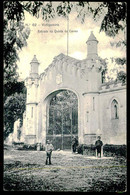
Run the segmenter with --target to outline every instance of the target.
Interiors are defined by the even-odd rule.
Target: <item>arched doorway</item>
[[[75,93],[69,90],[63,90],[56,93],[54,93],[49,102],[49,107],[47,111],[48,112],[47,117],[47,123],[46,136],[46,140],[48,139],[52,141],[53,144],[55,149],[60,149],[64,150],[67,149],[71,149],[71,144],[72,136],[75,135],[78,139],[78,101],[77,97]]]

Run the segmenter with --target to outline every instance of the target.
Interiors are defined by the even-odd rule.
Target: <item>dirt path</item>
[[[93,157],[88,157],[84,155],[77,154],[73,154],[69,151],[65,152],[61,151],[53,151],[52,158],[52,165],[45,165],[45,157],[46,155],[44,151],[30,151],[6,150],[4,153],[4,189],[10,191],[63,191],[96,192],[105,191],[107,192],[126,191],[126,160],[123,158],[115,158],[105,157],[101,159]]]

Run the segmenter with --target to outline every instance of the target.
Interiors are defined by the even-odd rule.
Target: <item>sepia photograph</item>
[[[122,193],[127,192],[127,130],[126,126],[127,116],[126,88],[127,78],[126,56],[127,44],[127,2],[124,1],[120,2],[114,1],[110,2],[74,1],[10,1],[3,1],[3,109],[3,116],[4,120],[3,129],[3,191],[20,191],[61,192],[111,192]]]

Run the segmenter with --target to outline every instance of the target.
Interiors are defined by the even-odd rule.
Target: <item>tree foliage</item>
[[[126,28],[127,8],[127,3],[125,2],[102,2],[99,7],[94,10],[94,17],[95,19],[97,15],[102,13],[102,10],[105,8],[107,8],[107,10],[106,14],[103,19],[100,27],[100,31],[104,31],[108,36],[116,36],[119,32],[119,30],[124,30]]]
[[[10,134],[8,133],[12,133],[13,131],[14,122],[20,118],[21,120],[23,115],[23,114],[25,110],[25,103],[26,99],[25,94],[21,93],[16,93],[12,95],[8,96],[4,104],[4,138],[5,138]]]
[[[14,1],[5,1],[3,2],[4,16],[3,24],[4,38],[3,56],[4,68],[4,84],[3,88],[4,108],[4,138],[10,134],[13,130],[13,126],[15,121],[19,118],[22,120],[22,115],[25,108],[25,99],[26,89],[24,85],[24,82],[21,82],[17,81],[18,77],[17,68],[17,60],[19,60],[19,52],[23,47],[27,45],[27,39],[29,36],[30,30],[24,26],[23,22],[24,18],[24,10],[20,2]]]
[[[118,72],[117,77],[117,81],[120,80],[118,81],[122,81],[122,83],[125,83],[126,81],[126,73],[124,71],[119,71],[121,72]]]
[[[10,96],[11,95],[12,95],[16,93],[19,93],[17,94],[21,93],[25,95],[26,95],[26,88],[23,81],[20,82],[16,81],[14,82],[6,82],[4,86],[4,103],[6,99],[6,98]]]
[[[24,10],[20,2],[14,1],[4,1],[4,7],[3,5],[4,13],[4,22],[3,20],[4,27],[3,25],[4,31],[4,45],[3,50],[4,70],[4,84],[8,82],[12,82],[17,81],[18,75],[16,71],[17,69],[17,60],[19,60],[18,53],[22,48],[23,47],[27,45],[27,39],[29,36],[30,31],[29,28],[25,28],[24,23],[23,25],[24,15]]]
[[[14,81],[16,82],[8,82],[5,84],[4,91],[4,139],[11,133],[13,132],[14,124],[15,121],[19,119],[20,119],[22,123],[23,119],[23,114],[25,110],[26,100],[26,87],[24,86],[24,82],[20,82]]]

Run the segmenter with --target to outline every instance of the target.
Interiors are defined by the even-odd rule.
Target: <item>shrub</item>
[[[12,144],[15,145],[23,145],[25,143],[23,142],[14,142],[13,140]]]
[[[45,151],[45,147],[42,143],[41,145],[41,149],[39,150],[44,151]]]
[[[126,145],[117,145],[107,144],[103,146],[104,157],[105,156],[116,156],[114,155],[118,156],[122,156],[126,157],[127,155],[127,149]]]
[[[83,155],[83,151],[84,149],[83,144],[79,144],[81,145],[78,145],[77,150],[78,153]]]
[[[37,148],[37,144],[24,144],[23,149],[28,150],[36,150]]]
[[[127,155],[127,149],[126,145],[116,145],[110,144],[106,144],[104,145],[103,146],[103,155],[106,156],[121,156],[126,157]],[[95,153],[95,145],[91,145],[81,144],[77,147],[77,151],[78,153],[84,155],[82,154],[93,156],[97,155]]]

